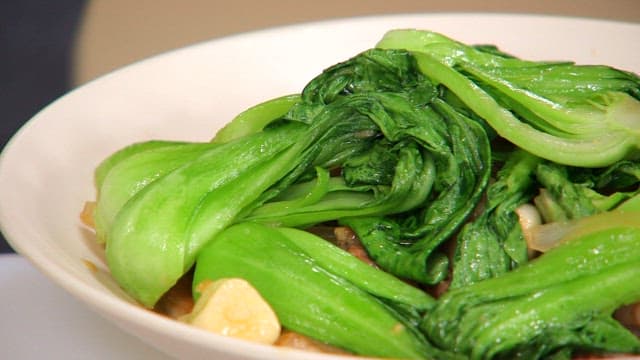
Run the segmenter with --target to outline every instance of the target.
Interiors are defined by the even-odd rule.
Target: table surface
[[[15,254],[1,254],[0,259],[0,320],[0,359],[79,359],[108,360],[115,359],[164,360],[170,358],[145,344],[141,341],[123,332],[110,322],[102,318],[49,280],[32,266],[25,258]]]

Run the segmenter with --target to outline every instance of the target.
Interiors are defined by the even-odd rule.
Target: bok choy
[[[400,358],[565,358],[578,351],[640,353],[639,339],[611,317],[616,307],[640,301],[640,222],[637,217],[640,186],[640,77],[608,66],[522,60],[491,46],[470,46],[430,31],[396,30],[387,33],[375,47],[330,67],[310,81],[301,92],[269,100],[246,110],[221,129],[210,142],[147,141],[129,146],[106,158],[96,169],[97,203],[94,214],[97,238],[105,244],[108,267],[121,288],[149,309],[184,276],[193,270],[193,295],[197,299],[200,282],[240,276],[251,283],[274,309],[285,328],[360,355]],[[376,267],[370,266],[306,230],[319,225],[349,226]],[[534,206],[544,223],[523,231],[517,211],[523,205]],[[440,297],[426,294],[436,287],[449,289]]]
[[[535,62],[518,59],[495,50],[487,51],[485,47],[473,48],[434,32],[414,30],[397,30],[388,32],[376,46],[387,49],[407,49],[414,52],[421,70],[436,82],[443,85],[475,113],[484,119],[502,136],[521,148],[541,157],[563,164],[588,167],[606,166],[628,157],[637,158],[640,145],[640,130],[638,119],[640,108],[640,80],[637,75],[605,66],[587,65],[577,65],[571,62]]]

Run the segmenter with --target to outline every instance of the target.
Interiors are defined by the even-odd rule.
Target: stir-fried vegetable
[[[425,261],[431,252],[461,224],[477,203],[487,182],[490,169],[488,139],[481,127],[437,98],[435,88],[417,69],[409,52],[373,50],[328,70],[305,89],[301,102],[294,105],[284,118],[276,118],[268,128],[227,142],[217,141],[204,145],[192,145],[204,151],[184,161],[179,168],[171,169],[172,162],[148,168],[151,174],[138,181],[141,171],[134,165],[137,158],[155,155],[143,150],[127,157],[111,169],[102,184],[101,190],[109,181],[110,173],[124,181],[132,174],[131,182],[149,184],[138,192],[125,189],[105,188],[123,192],[111,196],[123,205],[114,218],[111,227],[98,235],[107,239],[107,254],[112,272],[121,285],[147,306],[152,306],[173,283],[192,266],[198,251],[221,230],[239,220],[290,226],[303,226],[336,219],[412,212],[415,221],[403,228],[407,240],[417,243],[398,259],[389,258],[390,248],[372,256],[385,268],[418,281],[434,283],[446,276],[446,257],[437,255],[435,261]],[[235,126],[233,121],[225,132],[232,139]],[[114,171],[120,167],[137,169],[131,173]],[[336,176],[328,176],[333,167],[343,170]],[[351,74],[351,83],[345,82],[344,73]],[[99,219],[102,199],[102,189],[98,206]],[[154,145],[150,151],[157,152],[167,148],[156,149]],[[157,181],[147,181],[152,176],[158,176]],[[384,82],[380,81],[380,74],[387,76]],[[244,122],[245,114],[237,118]],[[154,225],[162,217],[162,224]]]
[[[569,62],[535,62],[522,60],[497,52],[465,45],[433,32],[412,30],[396,30],[389,33],[376,45],[381,48],[398,48],[413,50],[420,69],[436,82],[442,84],[473,111],[489,123],[499,134],[520,147],[539,156],[559,163],[578,166],[605,166],[627,157],[637,157],[640,141],[640,125],[637,120],[640,109],[640,79],[636,75],[603,66],[579,66]]]
[[[249,222],[245,222],[231,227],[223,232],[200,253],[193,283],[199,283],[208,279],[219,279],[229,277],[241,277],[256,285],[257,289],[273,307],[283,326],[322,341],[348,350],[373,356],[418,359],[428,357],[445,358],[446,354],[430,346],[421,333],[416,331],[417,314],[433,304],[433,300],[423,292],[379,270],[374,269],[316,236],[299,230],[284,228],[272,228]]]
[[[555,248],[534,261],[504,275],[453,290],[445,294],[425,317],[421,326],[429,338],[441,347],[467,354],[476,359],[500,357],[529,359],[546,356],[567,347],[572,347],[584,350],[618,352],[640,352],[640,339],[611,319],[612,312],[621,305],[637,301],[640,295],[640,224],[637,220],[640,213],[635,211],[618,211],[612,216],[607,216],[606,226],[597,214],[582,222],[579,236],[572,235]]]
[[[259,104],[240,114],[207,143],[152,141],[131,145],[107,158],[96,170],[98,197],[94,217],[98,239],[105,243],[110,272],[123,288],[144,306],[151,307],[195,265],[193,289],[196,299],[200,283],[241,277],[255,287],[276,313],[284,328],[360,355],[401,358],[520,358],[567,357],[576,351],[640,352],[639,339],[610,316],[617,307],[640,301],[640,220],[640,77],[608,66],[576,65],[570,62],[535,62],[518,59],[491,46],[469,46],[430,31],[398,30],[389,32],[375,47],[329,68],[310,81],[300,94],[288,95]],[[303,229],[325,223],[350,227],[358,236],[375,268]],[[546,222],[523,230],[517,214],[525,205]],[[439,299],[427,295],[427,287],[449,285],[449,290]]]

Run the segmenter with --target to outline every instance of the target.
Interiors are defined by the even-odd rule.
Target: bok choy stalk
[[[246,279],[254,286],[273,308],[284,327],[358,354],[372,356],[411,359],[437,358],[442,359],[457,357],[431,346],[417,329],[418,316],[434,304],[434,300],[423,292],[386,273],[374,268],[341,249],[310,233],[290,228],[273,228],[255,223],[244,222],[230,227],[222,232],[199,253],[194,276],[194,292],[202,281],[236,277]]]
[[[318,139],[326,139],[325,135],[334,131],[345,137],[369,128],[366,118],[343,117],[326,117],[310,126],[297,122],[277,123],[268,129],[221,144],[215,143],[207,144],[203,152],[172,169],[163,168],[161,174],[148,182],[133,177],[128,180],[145,185],[134,193],[122,188],[123,193],[114,198],[128,199],[119,202],[123,206],[116,210],[109,227],[97,235],[106,240],[106,254],[112,274],[123,288],[144,305],[151,307],[193,265],[197,252],[220,231],[232,224],[243,214],[279,192],[286,185],[314,168],[313,162],[325,143]],[[112,176],[137,175],[144,172],[118,172],[115,165],[103,181],[103,185],[127,179],[108,179]],[[352,143],[352,149],[360,147],[369,139],[360,138]],[[103,201],[101,192],[98,203]],[[136,161],[132,156],[128,161]]]
[[[196,253],[214,234],[232,223],[236,214],[256,198],[257,194],[269,187],[279,174],[290,171],[293,163],[289,157],[298,155],[287,153],[295,137],[296,129],[290,128],[279,133],[264,132],[219,146],[214,145],[195,158],[185,162],[147,183],[130,197],[114,215],[109,227],[105,229],[97,228],[99,238],[105,238],[107,260],[113,276],[126,291],[143,304],[150,307],[193,265]],[[133,172],[117,173],[117,165],[106,176],[103,185],[113,181],[126,181],[117,179],[109,180],[110,176],[137,174]],[[101,190],[98,199],[98,209],[104,198]],[[231,162],[220,160],[226,155],[235,161]],[[232,189],[227,188],[231,181],[238,186]],[[249,187],[254,188],[254,192],[244,191]],[[137,182],[138,178],[129,179]]]
[[[148,184],[168,173],[185,163],[196,158],[206,151],[212,148],[212,144],[202,143],[183,143],[163,141],[149,141],[128,146],[112,155],[96,169],[96,186],[99,190],[97,206],[94,213],[94,219],[99,242],[104,242],[106,232],[111,226],[116,215],[125,203]]]
[[[557,353],[566,356],[577,349],[593,352],[640,352],[640,339],[611,318],[613,311],[620,306],[638,301],[640,297],[640,225],[637,221],[638,211],[631,211],[616,210],[582,219],[579,232],[538,258],[508,273],[450,291],[438,300],[438,304],[425,315],[421,327],[436,345],[467,355],[472,359],[499,358],[539,359]],[[607,221],[600,220],[606,215]]]
[[[376,47],[388,49],[406,49],[413,52],[422,72],[435,82],[444,86],[473,112],[483,119],[503,137],[523,149],[543,158],[562,164],[586,167],[598,167],[610,165],[625,158],[637,158],[640,153],[640,78],[634,74],[604,66],[578,65],[568,62],[532,62],[505,55],[494,49],[489,51],[482,47],[475,48],[453,40],[435,32],[414,30],[394,30],[386,34]]]

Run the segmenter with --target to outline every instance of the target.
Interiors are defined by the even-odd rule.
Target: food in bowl
[[[143,306],[156,309],[187,322],[202,324],[203,309],[218,310],[212,302],[228,284],[241,282],[263,315],[273,311],[267,326],[301,336],[315,348],[367,356],[398,358],[519,358],[566,357],[581,353],[639,353],[640,342],[629,319],[611,317],[614,311],[640,301],[639,161],[640,81],[637,75],[609,67],[522,60],[491,46],[469,46],[432,31],[393,30],[374,47],[330,68],[309,82],[300,94],[283,96],[252,107],[236,117],[209,142],[146,141],[128,146],[105,159],[96,170],[97,200],[83,216],[95,229],[98,241],[105,245],[109,269],[122,288]],[[268,342],[285,343],[282,336],[268,336]],[[241,297],[228,302],[243,311]],[[187,300],[178,290],[187,282]]]

